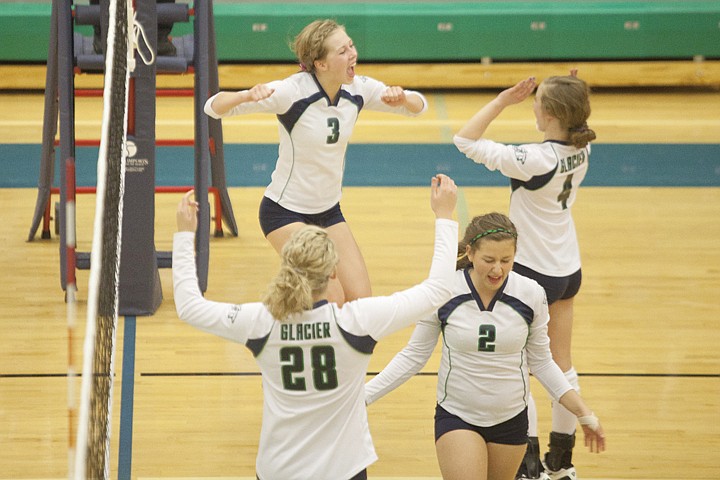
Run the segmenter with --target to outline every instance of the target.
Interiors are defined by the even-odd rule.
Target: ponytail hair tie
[[[581,125],[581,126],[568,129],[570,130],[568,131],[573,132],[577,133],[585,131],[589,129],[587,122],[586,122]]]

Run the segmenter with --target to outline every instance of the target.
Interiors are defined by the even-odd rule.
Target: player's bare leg
[[[347,223],[342,222],[326,228],[329,236],[334,242],[339,258],[337,273],[336,291],[332,292],[336,295],[340,292],[343,296],[335,301],[340,305],[346,301],[350,301],[360,298],[372,296],[369,274],[362,253]]]
[[[436,450],[439,465],[443,480],[488,480],[487,474],[488,456],[487,445],[481,435],[469,430],[453,430],[442,435],[436,442]]]
[[[525,453],[525,445],[511,445],[492,443],[487,443],[488,461],[488,480],[513,480]]]
[[[576,478],[576,473],[572,461],[572,452],[575,442],[575,431],[577,419],[574,415],[557,402],[553,402],[552,409],[552,432],[550,433],[549,450],[545,455],[544,463],[547,473],[551,480],[572,480]],[[580,391],[578,377],[572,363],[571,347],[573,316],[573,298],[555,301],[549,307],[550,321],[548,327],[548,334],[551,340],[550,345],[553,358],[564,373],[575,390]]]

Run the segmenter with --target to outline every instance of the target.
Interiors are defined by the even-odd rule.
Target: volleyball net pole
[[[116,329],[118,317],[118,292],[125,168],[129,71],[128,58],[132,53],[130,32],[132,28],[132,5],[125,0],[110,0],[104,88],[103,125],[97,165],[97,181],[96,204],[91,255],[90,277],[88,284],[87,319],[83,355],[83,369],[77,437],[75,448],[75,461],[72,473],[76,479],[107,479],[109,475],[109,460]]]
[[[68,356],[70,439],[70,478],[107,478],[109,474],[110,436],[116,333],[119,316],[151,316],[163,301],[158,268],[170,266],[168,252],[156,252],[154,242],[156,75],[159,67],[156,63],[158,10],[155,2],[131,0],[100,0],[93,13],[102,20],[101,31],[107,35],[104,65],[103,118],[97,165],[96,205],[91,253],[82,255],[75,251],[75,217],[74,124],[73,35],[72,0],[53,0],[53,10],[58,12],[57,69],[60,103],[61,156],[68,159],[68,169],[62,168],[60,188],[61,278],[68,302],[69,351]],[[210,125],[202,110],[203,100],[218,87],[217,60],[213,43],[212,2],[208,0],[196,3],[194,53],[196,131],[195,136],[195,192],[201,207],[197,252],[200,287],[204,292],[207,282],[210,220],[208,198],[210,172],[221,187],[213,186],[221,195],[218,201],[229,203],[225,185],[220,122]],[[83,352],[81,388],[78,413],[74,406],[76,377],[73,353],[75,321],[75,269],[81,265],[90,269],[88,288],[87,321]],[[86,22],[95,18],[89,8],[83,15]],[[77,416],[77,432],[72,431]],[[233,222],[233,234],[238,235]],[[208,59],[201,53],[207,50]]]

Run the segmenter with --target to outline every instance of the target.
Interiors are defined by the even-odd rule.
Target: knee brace
[[[549,438],[549,450],[545,455],[545,464],[551,471],[557,471],[564,468],[568,468],[572,467],[572,450],[575,444],[575,434],[567,434],[551,432]]]

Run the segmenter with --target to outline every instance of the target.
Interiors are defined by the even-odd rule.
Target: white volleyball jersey
[[[482,138],[476,141],[455,136],[454,141],[459,150],[475,162],[483,164],[490,170],[497,170],[511,179],[512,192],[510,201],[509,216],[518,230],[518,240],[516,262],[545,275],[559,277],[571,275],[581,268],[580,252],[571,208],[575,201],[577,191],[587,172],[591,145],[581,148],[554,141],[520,145],[506,145]]]
[[[427,109],[427,101],[420,93],[406,90],[406,95],[417,95],[421,97],[425,106],[417,115],[404,107],[391,107],[382,102],[381,97],[387,88],[383,83],[365,76],[356,76],[351,84],[343,85],[334,103],[326,94],[313,74],[301,72],[282,80],[268,83],[269,88],[276,89],[271,96],[259,102],[251,102],[238,105],[223,116],[263,112],[275,113],[279,121],[279,143],[278,158],[265,196],[292,211],[309,214],[324,212],[338,203],[341,197],[342,182],[345,166],[346,149],[359,114],[363,108],[412,116],[418,115]],[[205,112],[213,118],[221,118],[211,108],[215,96],[206,101]]]
[[[548,309],[544,291],[535,281],[512,272],[489,305],[484,306],[471,281],[468,270],[458,270],[453,280],[453,298],[429,317],[418,323],[407,346],[374,378],[366,386],[367,403],[371,403],[395,388],[417,373],[429,359],[442,332],[442,348],[437,387],[437,402],[446,410],[473,425],[487,427],[499,424],[516,416],[527,406],[529,391],[529,369],[553,397],[557,399],[572,388],[558,366],[552,360],[547,333]]]
[[[377,459],[370,434],[365,403],[364,384],[368,363],[376,341],[427,316],[451,297],[450,283],[453,275],[457,245],[457,222],[437,219],[435,251],[428,279],[420,284],[390,296],[365,298],[346,303],[342,308],[323,300],[311,309],[282,322],[275,320],[261,302],[238,305],[205,300],[199,290],[194,259],[194,234],[190,232],[175,233],[173,247],[174,298],[179,317],[199,329],[245,345],[252,353],[261,370],[263,390],[263,418],[256,465],[257,474],[261,480],[338,480],[351,478]]]

